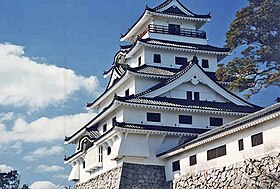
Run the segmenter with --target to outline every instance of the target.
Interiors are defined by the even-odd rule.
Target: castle
[[[177,0],[167,0],[154,8],[146,7],[142,15],[128,31],[121,37],[121,41],[129,41],[130,45],[122,46],[116,54],[111,68],[104,72],[104,77],[108,78],[108,84],[105,90],[94,102],[86,104],[89,110],[95,109],[99,113],[84,126],[71,136],[65,138],[65,144],[75,144],[75,153],[65,159],[65,163],[73,167],[68,179],[76,182],[76,188],[180,188],[178,183],[172,181],[176,180],[185,183],[182,179],[187,175],[197,174],[202,171],[230,165],[244,160],[244,156],[252,157],[279,149],[276,132],[279,134],[279,124],[280,108],[279,104],[263,110],[259,107],[248,102],[227,90],[222,83],[216,80],[215,73],[218,63],[230,54],[230,49],[212,46],[208,44],[205,31],[199,30],[203,25],[211,20],[210,14],[202,15],[193,13]],[[274,121],[268,126],[262,123],[272,120]],[[266,143],[270,145],[265,147]]]

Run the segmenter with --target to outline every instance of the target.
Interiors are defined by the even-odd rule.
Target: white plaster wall
[[[178,98],[182,99],[186,99],[186,91],[199,92],[200,94],[200,100],[203,101],[207,100],[208,101],[225,102],[229,101],[228,100],[224,98],[224,97],[217,93],[212,89],[206,85],[202,83],[200,83],[196,85],[192,84],[189,80],[189,82],[182,83],[182,84],[167,92],[159,96],[163,97]],[[193,97],[194,99],[194,95],[193,93]]]
[[[135,77],[133,76],[131,76],[129,80],[128,78],[125,82],[122,83],[120,87],[119,87],[115,90],[104,100],[99,104],[98,108],[98,112],[100,112],[111,103],[115,94],[119,95],[120,96],[125,96],[125,92],[128,88],[130,94],[135,94]]]
[[[183,127],[196,128],[212,128],[208,126],[210,125],[209,117],[222,117],[225,124],[236,119],[240,117],[239,116],[208,113],[199,113],[183,111],[177,111],[167,110],[148,108],[141,108],[125,107],[123,111],[124,117],[123,116],[124,122],[142,124],[156,125],[171,126]],[[147,120],[146,116],[147,112],[161,113],[161,122],[148,122],[145,120]],[[179,124],[179,115],[188,115],[192,116],[193,121],[193,125],[187,124]]]
[[[243,161],[247,158],[252,158],[263,155],[267,154],[272,151],[280,151],[280,142],[279,138],[280,134],[280,117],[278,117],[272,120],[256,125],[253,127],[216,140],[176,155],[170,158],[166,159],[166,174],[167,180],[172,180],[175,174],[185,175],[199,172],[199,171],[226,166]],[[207,150],[209,150],[223,145],[226,144],[227,155],[220,157],[207,161]],[[263,144],[253,147],[251,145],[251,135],[258,134],[256,133],[263,132]],[[175,160],[180,160],[181,171],[173,173],[172,170],[172,162],[177,161]],[[194,155],[195,153],[197,156],[197,164],[189,167],[189,156]],[[244,144],[244,150],[239,152],[238,145],[238,140],[243,138]]]
[[[146,47],[145,50],[145,63],[149,65],[167,67],[175,68],[179,68],[182,66],[180,65],[176,65],[175,62],[175,57],[184,57],[188,58],[188,61],[192,60],[193,56],[195,55],[197,56],[199,61],[199,62],[200,67],[202,63],[202,59],[208,59],[209,63],[209,68],[202,68],[206,71],[211,72],[215,72],[217,69],[217,55],[212,55],[204,53],[196,53],[186,52],[174,50],[170,50],[155,48],[150,48]],[[154,54],[161,54],[161,63],[155,63],[153,62],[153,58]]]
[[[124,120],[124,113],[122,108],[118,108],[112,112],[98,123],[98,128],[97,128],[100,133],[103,134],[103,125],[106,124],[107,124],[107,131],[112,128],[112,118],[116,116],[116,120],[119,122],[123,122]]]
[[[144,77],[135,77],[135,92],[136,94],[144,91],[152,87],[162,81],[161,80],[161,79],[152,78]]]
[[[133,56],[134,57],[128,58],[126,59],[126,63],[132,67],[132,68],[137,67],[139,66],[138,62],[138,58],[141,57],[141,64],[140,66],[144,64],[145,62],[145,54],[144,47],[140,48]]]

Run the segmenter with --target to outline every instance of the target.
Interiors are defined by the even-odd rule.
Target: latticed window
[[[205,68],[209,68],[209,61],[206,59],[202,59],[202,67]]]
[[[186,115],[179,115],[179,124],[192,124],[192,116]]]
[[[218,147],[207,151],[207,160],[209,160],[220,157],[226,155],[226,145],[225,145]]]
[[[174,172],[180,170],[180,161],[179,160],[177,161],[172,162],[172,171]]]
[[[147,115],[147,121],[152,122],[161,122],[161,114],[159,113],[152,113],[148,112]]]
[[[100,146],[98,150],[98,162],[102,163],[103,161],[103,146]]]
[[[190,166],[197,164],[197,160],[196,155],[192,155],[192,157],[191,155],[189,159],[190,161]]]
[[[252,147],[262,144],[263,144],[263,133],[262,132],[251,136],[251,139]]]
[[[245,150],[244,149],[244,144],[243,139],[239,139],[241,140],[238,140],[239,151]]]
[[[210,118],[210,126],[219,126],[223,125],[223,118],[211,117]]]
[[[154,61],[153,59],[154,63],[161,63],[161,55],[159,54],[154,54]]]
[[[175,57],[175,64],[180,65],[186,65],[188,63],[188,59],[185,57]]]

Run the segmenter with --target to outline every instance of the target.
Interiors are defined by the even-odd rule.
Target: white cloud
[[[55,178],[66,179],[70,176],[69,175],[60,174],[52,176]]]
[[[29,161],[33,161],[43,157],[55,155],[57,155],[61,154],[64,150],[65,149],[61,146],[51,146],[50,148],[44,147],[37,148],[35,151],[33,151],[27,155],[23,157],[24,160]]]
[[[37,173],[38,172],[54,172],[63,171],[64,169],[63,167],[55,165],[50,166],[42,164],[40,165],[36,168]]]
[[[0,43],[0,73],[1,77],[0,82],[0,87],[1,91],[0,96],[0,105],[6,105],[18,107],[27,107],[32,110],[43,108],[56,103],[65,101],[69,99],[70,95],[77,91],[82,90],[92,93],[95,91],[98,85],[98,81],[95,76],[85,77],[78,75],[72,70],[58,67],[53,65],[39,63],[26,56],[23,48],[25,47],[7,43]]]
[[[16,119],[15,123],[11,130],[6,130],[8,129],[2,126],[0,134],[0,144],[11,142],[16,142],[20,141],[25,142],[49,142],[55,140],[62,140],[66,136],[71,135],[93,118],[97,114],[93,113],[79,113],[81,114],[69,115],[65,115],[57,117],[51,119],[49,118],[43,117],[30,123],[26,122],[26,121],[20,118]]]
[[[7,113],[0,113],[0,123],[5,121],[9,121],[13,119],[14,117],[14,113],[13,112],[9,112]]]
[[[11,167],[4,164],[1,165],[0,163],[0,173],[7,173],[11,171],[12,170],[13,170],[15,169]]]
[[[58,186],[49,181],[37,181],[33,183],[32,184],[30,187],[30,189],[57,189],[58,187]]]

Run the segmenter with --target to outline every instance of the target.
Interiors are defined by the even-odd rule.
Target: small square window
[[[186,115],[179,115],[179,124],[192,124],[192,116]]]
[[[161,55],[159,54],[154,54],[154,61],[153,59],[154,63],[161,63]]]
[[[239,151],[245,150],[244,149],[244,144],[243,139],[239,139],[241,140],[238,140]]]
[[[147,121],[152,122],[161,122],[161,114],[159,113],[147,113]]]
[[[188,59],[184,57],[175,57],[175,64],[178,65],[184,65],[188,64]]]
[[[202,68],[209,68],[209,63],[208,59],[202,59]]]
[[[252,147],[263,144],[263,133],[262,132],[251,136],[251,139]]]
[[[210,126],[219,126],[223,125],[223,118],[210,117]]]
[[[187,91],[187,100],[192,100],[192,91]]]
[[[172,162],[172,171],[174,172],[180,170],[180,161],[178,160],[179,161]]]
[[[196,155],[192,155],[191,157],[190,155],[190,166],[197,164],[197,160]]]
[[[107,124],[104,124],[103,127],[103,133],[107,131]]]
[[[199,101],[200,100],[200,96],[199,92],[194,92],[194,99],[195,101]]]

